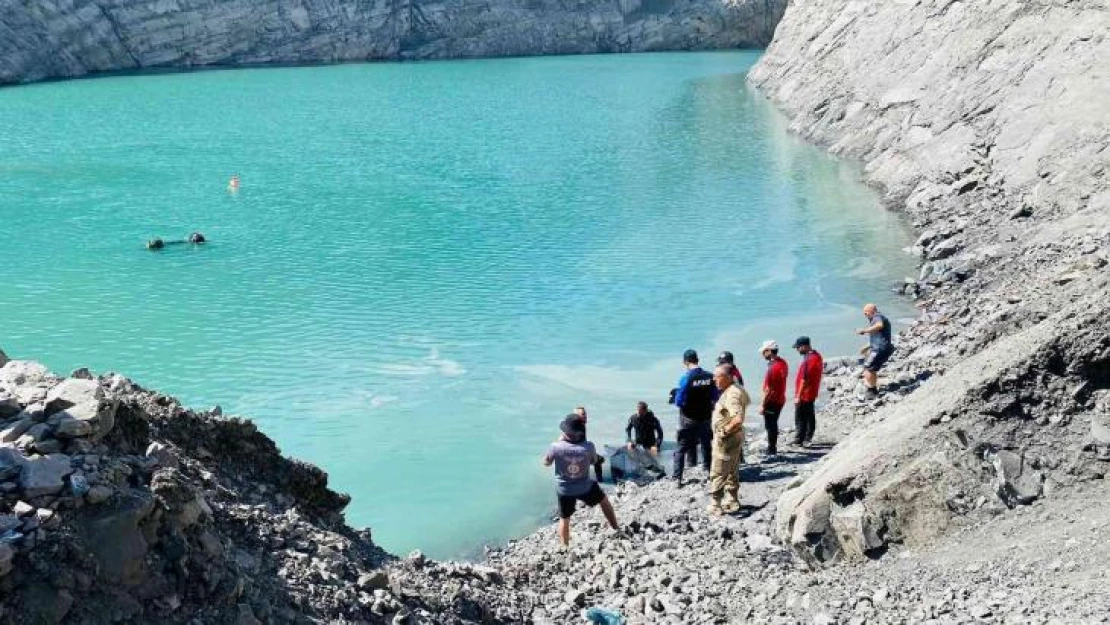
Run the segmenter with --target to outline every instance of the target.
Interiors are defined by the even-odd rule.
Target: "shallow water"
[[[534,528],[553,507],[550,477],[537,461],[561,416],[578,403],[591,407],[591,436],[598,442],[617,441],[636,399],[652,402],[672,439],[675,417],[665,402],[684,348],[696,347],[708,357],[730,347],[753,382],[760,375],[755,348],[766,337],[788,342],[807,332],[828,357],[855,349],[859,304],[872,299],[896,309],[887,287],[910,270],[907,232],[858,181],[858,172],[788,135],[783,119],[743,82],[756,52],[517,59],[252,70],[97,79],[0,90],[0,344],[11,355],[39,359],[57,369],[117,370],[190,403],[254,416],[285,451],[324,466],[336,487],[353,494],[348,520],[372,527],[376,541],[397,553],[418,547],[435,556],[459,555]],[[151,236],[182,238],[196,229],[212,243],[147,252],[142,243]],[[237,195],[225,189],[232,173],[243,177]]]

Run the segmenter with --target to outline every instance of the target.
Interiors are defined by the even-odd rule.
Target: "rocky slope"
[[[382,621],[383,615],[422,610],[437,622],[452,622],[452,605],[437,598],[404,603],[389,592],[389,580],[380,567],[393,558],[373,545],[368,531],[355,531],[343,523],[342,511],[349,499],[327,488],[327,475],[315,467],[282,456],[273,442],[245,419],[186,409],[170,397],[144,390],[118,374],[94,378],[85,370],[60,379],[35,362],[8,360],[0,354],[0,623],[286,623]]]
[[[452,0],[37,0],[32,2],[0,1],[0,84],[79,76],[112,70],[332,62],[383,59],[416,59],[731,48],[767,45],[786,5],[786,0],[607,0],[600,2],[567,2],[560,0],[495,0],[491,2]]]
[[[866,176],[922,233],[913,251],[924,261],[919,276],[908,279],[902,290],[918,298],[923,317],[902,337],[896,359],[910,368],[910,378],[932,377],[904,401],[864,411],[859,428],[805,484],[784,496],[778,504],[777,535],[809,563],[878,556],[888,549],[924,546],[944,534],[1041,499],[1056,500],[1091,480],[1100,485],[1110,465],[1110,331],[1106,264],[1110,263],[1110,121],[1103,103],[1110,100],[1110,82],[1103,68],[1110,52],[1110,8],[1104,1],[1032,2],[924,0],[915,2],[866,3],[818,0],[791,5],[766,56],[749,77],[791,116],[793,128],[836,153],[865,162]]]

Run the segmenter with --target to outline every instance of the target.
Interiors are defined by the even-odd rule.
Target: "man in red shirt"
[[[763,416],[768,439],[767,458],[777,454],[778,420],[786,400],[786,385],[788,374],[788,366],[785,360],[778,356],[779,347],[775,341],[770,340],[763,343],[760,349],[760,354],[769,362],[763,385],[760,412]]]
[[[811,443],[815,432],[815,402],[818,396],[823,370],[823,360],[820,354],[811,347],[811,339],[805,335],[796,339],[793,346],[802,357],[796,376],[795,395],[795,409],[796,431],[794,444],[803,447]]]

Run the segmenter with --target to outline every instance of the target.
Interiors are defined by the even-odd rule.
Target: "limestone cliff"
[[[923,315],[903,337],[894,361],[908,380],[930,379],[909,396],[868,401],[834,388],[836,410],[858,414],[857,434],[842,444],[808,481],[779,500],[778,535],[810,562],[877,554],[898,545],[921,545],[957,525],[971,524],[1042,499],[1050,501],[1077,484],[1104,478],[1110,468],[1106,423],[1110,423],[1110,334],[1106,266],[1110,261],[1110,124],[1109,103],[1110,5],[1102,0],[1032,2],[931,0],[879,2],[811,0],[791,4],[766,55],[749,77],[791,116],[793,128],[837,153],[863,161],[868,179],[922,231],[913,251],[923,259],[920,275],[906,279],[905,292],[918,298]]]
[[[107,0],[5,0],[0,3],[0,84],[79,76],[97,72],[137,69],[308,63],[390,59],[416,59],[731,48],[767,45],[788,0],[604,0],[593,2],[554,0],[438,0]]]

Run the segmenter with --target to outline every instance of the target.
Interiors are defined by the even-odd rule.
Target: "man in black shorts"
[[[877,381],[877,373],[893,354],[892,331],[889,319],[880,313],[875,304],[868,304],[863,307],[863,312],[869,323],[868,327],[857,330],[857,335],[869,335],[868,355],[864,363],[863,379],[867,394],[872,397],[878,396]]]
[[[557,498],[560,512],[558,531],[561,544],[568,547],[570,539],[570,519],[579,500],[592,507],[599,504],[609,524],[614,530],[618,529],[616,516],[612,506],[596,480],[590,479],[589,472],[597,457],[594,445],[586,440],[584,422],[577,414],[570,414],[560,424],[562,435],[560,439],[552,444],[544,458],[545,466],[555,465]]]

